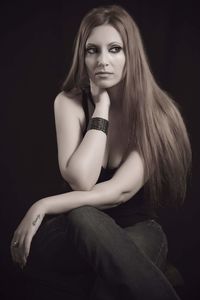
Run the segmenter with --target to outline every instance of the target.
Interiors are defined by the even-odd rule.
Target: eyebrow
[[[124,45],[120,42],[114,41],[109,43],[108,42],[107,46],[110,46],[114,44],[116,45],[117,44],[121,46],[122,46]],[[92,43],[86,43],[86,46],[98,46],[98,44]]]

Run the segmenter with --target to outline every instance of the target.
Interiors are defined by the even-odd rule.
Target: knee
[[[125,228],[128,233],[130,237],[135,243],[141,251],[142,250],[159,268],[163,269],[165,264],[166,256],[167,258],[168,247],[166,234],[164,232],[162,228],[156,221],[152,220],[148,220],[146,221],[140,222],[135,225],[132,227]]]
[[[110,217],[103,212],[94,207],[90,206],[84,206],[71,210],[66,216],[66,225],[68,230],[72,232],[76,231],[76,233],[78,232],[83,234],[86,233],[90,233],[95,235],[99,233],[99,234],[105,230],[105,226],[107,229],[110,223],[110,222],[114,222]]]
[[[95,207],[89,206],[83,206],[74,209],[69,212],[68,212],[66,216],[69,221],[73,223],[74,222],[78,224],[79,222],[82,223],[82,222],[84,223],[90,220],[87,219],[90,219],[94,217],[98,212],[98,211]]]
[[[94,226],[98,219],[98,216],[100,212],[95,207],[89,206],[81,206],[83,207],[79,207],[72,210],[66,215],[66,222],[68,227],[70,226],[82,229],[87,228],[87,229]]]

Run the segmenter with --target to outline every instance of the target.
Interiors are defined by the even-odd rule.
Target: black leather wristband
[[[104,132],[107,136],[108,130],[108,122],[109,124],[108,120],[107,120],[103,118],[97,117],[95,117],[91,119],[88,126],[88,130],[93,129],[99,130]]]

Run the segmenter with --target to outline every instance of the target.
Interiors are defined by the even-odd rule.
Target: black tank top
[[[103,211],[112,217],[121,227],[125,227],[130,226],[138,222],[148,219],[156,218],[157,217],[153,208],[153,207],[146,197],[144,197],[144,188],[141,188],[133,197],[126,202],[116,207],[110,208]],[[89,117],[89,102],[91,102],[95,107],[92,97],[88,88],[82,90],[82,103],[85,114],[86,122],[85,130],[83,134],[85,135],[88,129]],[[116,172],[117,168],[102,168],[97,182],[98,183],[111,179],[115,172]]]

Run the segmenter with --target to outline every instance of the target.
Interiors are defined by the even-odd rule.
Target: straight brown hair
[[[192,156],[190,143],[187,131],[177,103],[156,83],[149,66],[139,30],[135,22],[125,9],[117,5],[111,5],[92,9],[82,20],[78,33],[75,40],[73,61],[67,77],[63,84],[63,90],[74,95],[89,84],[87,73],[84,62],[85,52],[85,44],[91,32],[94,27],[106,24],[112,25],[120,34],[122,38],[126,57],[126,61],[124,73],[124,81],[122,108],[123,120],[127,125],[128,131],[127,150],[123,158],[123,162],[131,150],[135,149],[139,152],[143,160],[145,172],[145,189],[151,200],[155,205],[172,204],[182,204],[186,194],[187,179],[190,172]]]

